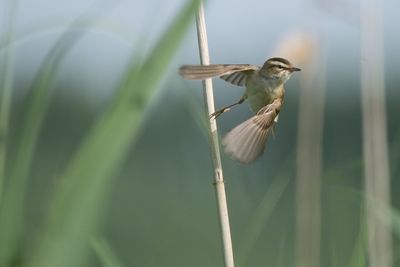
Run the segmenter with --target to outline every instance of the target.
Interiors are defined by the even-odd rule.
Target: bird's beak
[[[301,69],[296,67],[293,67],[289,69],[291,72],[297,71],[301,71]]]

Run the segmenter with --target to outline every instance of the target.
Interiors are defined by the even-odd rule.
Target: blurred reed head
[[[316,38],[313,34],[307,32],[301,31],[294,31],[287,34],[285,34],[277,44],[274,54],[281,57],[286,58],[296,66],[303,64],[311,63],[315,57],[315,53],[318,49],[318,46]]]

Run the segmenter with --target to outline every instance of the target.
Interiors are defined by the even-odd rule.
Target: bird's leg
[[[215,119],[223,113],[224,113],[230,110],[230,108],[236,105],[243,103],[245,99],[245,97],[242,97],[240,100],[232,104],[222,108],[216,111],[210,115],[210,119],[213,118]]]

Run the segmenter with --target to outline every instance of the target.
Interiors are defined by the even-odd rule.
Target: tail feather
[[[254,118],[250,118],[230,131],[224,138],[222,142],[225,148],[225,152],[234,159],[246,164],[248,164],[254,161],[262,155],[265,149],[266,142],[270,132],[270,128],[264,129],[259,128],[253,121]]]

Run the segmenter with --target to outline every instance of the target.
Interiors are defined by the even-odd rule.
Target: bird
[[[250,108],[255,114],[251,117],[238,125],[226,134],[222,141],[225,153],[235,160],[245,164],[251,163],[258,159],[263,153],[265,149],[268,136],[273,130],[275,124],[277,123],[279,114],[284,102],[285,89],[284,85],[294,72],[302,70],[299,68],[295,67],[286,59],[279,57],[275,57],[267,59],[262,66],[247,64],[222,64],[200,65],[184,65],[180,67],[179,73],[184,79],[193,80],[204,80],[210,78],[219,77],[227,82],[237,86],[245,87],[245,91],[241,98],[236,102],[219,109],[210,115],[210,119],[215,119],[235,106],[241,104],[245,101],[249,104]]]

